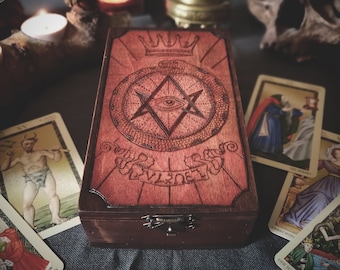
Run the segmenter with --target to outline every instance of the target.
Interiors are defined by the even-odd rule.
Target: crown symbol
[[[304,239],[303,243],[315,244],[314,243],[314,242],[312,238],[308,238],[308,237]]]
[[[170,36],[166,41],[161,34],[158,34],[155,41],[151,38],[149,42],[146,42],[143,36],[137,36],[142,43],[145,48],[146,52],[146,56],[189,56],[193,55],[193,50],[199,40],[199,36],[195,36],[192,42],[190,43],[187,41],[182,41],[182,36],[178,35],[175,36],[174,40],[171,40]]]

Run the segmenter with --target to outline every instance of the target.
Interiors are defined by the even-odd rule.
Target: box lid
[[[245,134],[242,107],[227,32],[220,30],[207,31],[199,30],[146,30],[140,29],[118,30],[112,29],[109,33],[97,98],[86,160],[83,191],[98,195],[110,209],[137,206],[181,207],[194,206],[221,207],[231,211],[238,204],[237,211],[257,210],[257,199],[251,163]]]

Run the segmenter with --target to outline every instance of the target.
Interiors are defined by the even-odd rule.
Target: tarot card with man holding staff
[[[83,170],[83,163],[59,113],[54,113],[10,128],[0,132],[0,163],[1,167],[0,182],[1,193],[24,218],[29,225],[37,231],[43,239],[81,223],[77,213],[78,200]]]

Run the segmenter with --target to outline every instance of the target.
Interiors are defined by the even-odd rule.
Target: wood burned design
[[[174,162],[169,159],[168,170],[159,170],[152,167],[155,163],[155,159],[142,152],[138,153],[120,146],[117,142],[112,143],[108,142],[103,143],[101,148],[103,152],[101,153],[112,151],[114,152],[116,157],[114,160],[113,168],[123,175],[127,176],[128,180],[137,180],[149,184],[166,187],[190,184],[194,184],[199,181],[206,181],[223,171],[228,175],[241,192],[242,189],[237,182],[230,174],[224,163],[224,155],[233,152],[240,157],[237,152],[238,148],[237,144],[231,141],[227,142],[221,143],[217,149],[207,149],[202,152],[204,153],[194,153],[180,162],[184,163],[186,168],[181,170],[172,170],[169,168],[174,167],[169,163]],[[103,179],[94,190],[100,191],[106,179]]]
[[[108,64],[107,75],[103,84],[102,101],[100,105],[100,122],[96,139],[95,157],[91,183],[89,191],[101,197],[109,207],[117,205],[232,205],[248,187],[248,174],[243,142],[240,136],[238,94],[235,92],[225,39],[210,32],[130,30],[115,37],[106,59]]]
[[[157,66],[144,68],[126,77],[113,92],[110,107],[112,121],[118,130],[130,141],[142,147],[157,151],[176,151],[199,144],[217,134],[227,120],[228,116],[229,100],[228,95],[222,84],[216,77],[204,70],[181,60],[161,60]]]

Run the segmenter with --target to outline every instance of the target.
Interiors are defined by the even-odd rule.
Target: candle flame
[[[42,9],[38,10],[38,11],[36,15],[38,16],[47,14],[47,11],[45,9]]]

